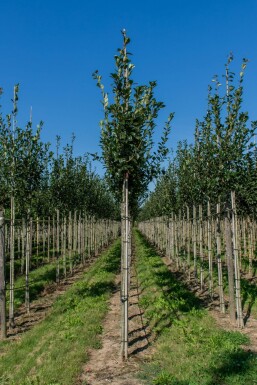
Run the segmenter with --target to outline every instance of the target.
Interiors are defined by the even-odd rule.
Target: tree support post
[[[236,302],[237,324],[238,327],[243,328],[244,326],[243,314],[242,309],[241,290],[240,269],[238,250],[237,229],[237,220],[236,203],[235,192],[233,191],[231,192],[232,214],[232,224],[233,246],[234,261],[235,281],[235,286]]]
[[[123,192],[123,211],[122,216],[123,227],[122,231],[123,235],[122,256],[121,289],[121,304],[122,310],[121,315],[122,319],[121,321],[122,325],[121,332],[122,330],[121,337],[122,341],[121,348],[121,352],[122,360],[127,360],[128,356],[128,294],[129,260],[129,220],[128,197],[128,174],[127,172],[124,179]]]
[[[6,316],[6,297],[5,276],[5,233],[4,212],[3,208],[0,207],[0,307],[1,329],[1,339],[5,339],[7,337]]]
[[[227,207],[227,214],[225,218],[225,238],[226,248],[227,264],[228,276],[229,298],[229,308],[230,318],[232,322],[236,322],[235,311],[235,306],[234,285],[235,281],[234,280],[234,271],[233,250],[232,240],[231,227],[230,211]]]

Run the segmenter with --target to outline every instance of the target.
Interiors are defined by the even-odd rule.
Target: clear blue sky
[[[75,0],[71,1],[57,0],[1,0],[0,5],[1,22],[0,45],[1,49],[0,72],[0,86],[5,88],[1,103],[5,110],[11,110],[11,98],[14,84],[20,82],[19,122],[22,126],[29,117],[30,106],[33,105],[33,123],[44,120],[43,139],[54,143],[56,135],[61,135],[63,145],[69,141],[73,131],[76,136],[75,149],[76,155],[99,150],[99,120],[103,117],[100,94],[91,75],[94,70],[98,69],[106,85],[110,84],[109,74],[114,68],[113,56],[122,43],[121,29],[125,27],[131,40],[130,50],[133,54],[132,60],[135,65],[134,78],[141,85],[151,80],[158,80],[157,97],[166,104],[158,122],[157,135],[169,112],[174,111],[175,115],[169,145],[175,148],[178,140],[188,139],[192,141],[196,117],[201,119],[206,109],[207,87],[214,74],[222,74],[229,51],[233,52],[235,59],[233,67],[236,73],[240,72],[241,58],[246,57],[250,60],[246,74],[245,89],[245,109],[249,111],[251,120],[257,119],[257,0],[190,0],[107,1]]]

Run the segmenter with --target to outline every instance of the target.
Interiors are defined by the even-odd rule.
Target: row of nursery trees
[[[202,216],[209,217],[208,208],[215,203],[224,204],[225,212],[243,212],[249,215],[255,212],[256,149],[252,141],[257,123],[253,121],[249,129],[247,112],[242,112],[243,82],[247,61],[244,59],[237,86],[230,68],[232,57],[230,57],[226,66],[224,95],[220,94],[222,88],[217,77],[214,78],[214,86],[209,88],[207,113],[203,121],[197,121],[195,135],[195,144],[189,145],[185,142],[179,144],[175,159],[171,160],[167,172],[162,177],[162,163],[168,154],[167,143],[173,114],[170,114],[163,129],[160,142],[156,145],[153,138],[158,115],[164,104],[156,99],[154,94],[156,82],[152,81],[145,85],[136,85],[132,78],[134,66],[131,62],[127,47],[130,41],[123,29],[123,46],[115,56],[115,71],[111,74],[112,84],[110,94],[106,92],[98,71],[93,76],[101,92],[104,116],[100,123],[101,131],[100,145],[103,155],[94,157],[101,160],[106,170],[105,181],[100,180],[90,169],[87,158],[73,158],[73,144],[69,145],[59,155],[60,143],[58,138],[56,155],[49,153],[49,147],[41,142],[40,135],[41,126],[34,135],[30,121],[25,130],[18,129],[16,120],[17,108],[17,88],[14,93],[13,111],[5,120],[1,119],[0,157],[3,161],[0,166],[1,180],[1,204],[10,209],[10,217],[11,229],[14,222],[14,206],[21,218],[23,210],[28,217],[34,214],[48,216],[54,209],[66,214],[75,209],[98,216],[117,216],[115,202],[120,203],[121,233],[122,247],[121,258],[121,358],[128,359],[128,296],[131,256],[131,229],[133,221],[138,217],[141,222],[154,217],[180,215],[186,212],[186,208],[202,206]],[[181,252],[187,243],[191,245],[193,241],[181,235],[172,241]],[[149,183],[158,179],[156,189],[147,200],[143,207],[139,208],[145,198]],[[205,247],[194,233],[194,247],[198,243]],[[185,235],[186,229],[178,226],[176,232],[181,231]],[[234,208],[231,207],[231,190],[234,198]],[[168,234],[167,230],[155,230],[160,234]],[[188,234],[193,233],[188,225]],[[213,224],[206,228],[213,228]]]
[[[170,114],[159,144],[155,145],[152,139],[158,114],[165,105],[154,98],[155,82],[149,82],[149,86],[135,86],[131,76],[134,66],[130,61],[127,51],[128,38],[123,30],[123,46],[115,57],[116,70],[111,76],[113,83],[111,100],[102,83],[101,76],[96,72],[94,76],[102,93],[104,112],[104,118],[101,122],[101,135],[102,159],[106,167],[108,181],[113,191],[121,202],[122,235],[121,276],[121,355],[124,360],[128,355],[128,300],[129,272],[131,260],[131,223],[137,217],[141,231],[157,246],[166,253],[181,267],[188,270],[188,276],[191,277],[191,261],[196,282],[203,291],[208,280],[211,301],[214,296],[214,280],[218,282],[221,311],[225,312],[224,277],[224,265],[226,265],[231,319],[237,322],[239,327],[243,327],[241,288],[242,267],[248,257],[250,277],[252,276],[256,234],[256,227],[253,217],[256,209],[257,169],[257,151],[254,138],[257,122],[249,122],[248,113],[243,111],[243,84],[247,60],[244,58],[238,81],[231,70],[232,54],[225,65],[224,88],[216,75],[209,87],[207,112],[203,120],[196,122],[195,143],[190,146],[186,141],[179,143],[175,158],[170,160],[169,167],[163,176],[161,164],[168,154],[166,144],[173,114]],[[156,188],[141,207],[141,203],[146,194],[149,183],[157,179]]]
[[[119,224],[113,220],[119,218],[119,212],[117,203],[104,178],[100,178],[93,169],[87,156],[74,156],[74,135],[70,143],[61,149],[61,138],[57,137],[55,152],[50,151],[50,143],[44,143],[41,136],[43,125],[42,121],[34,130],[32,116],[24,128],[19,126],[17,117],[18,111],[19,85],[15,85],[12,103],[13,107],[11,113],[6,115],[0,109],[0,301],[1,337],[5,338],[7,334],[7,323],[10,330],[16,327],[15,318],[15,305],[24,303],[28,313],[30,309],[30,296],[42,286],[42,274],[39,269],[44,265],[48,267],[44,271],[55,276],[54,282],[59,283],[61,278],[65,278],[67,274],[72,274],[74,265],[79,261],[83,266],[92,255],[96,255],[105,246],[119,234]],[[9,311],[7,316],[7,306]]]
[[[15,316],[15,305],[25,304],[26,312],[30,314],[30,298],[34,299],[34,294],[43,290],[44,286],[41,281],[46,281],[58,284],[68,276],[73,275],[74,270],[78,265],[85,266],[118,236],[120,232],[120,222],[110,219],[101,219],[88,216],[84,213],[75,211],[73,215],[71,211],[67,215],[61,214],[58,208],[54,215],[42,219],[24,218],[22,220],[16,219],[14,223],[9,219],[5,219],[3,209],[0,209],[0,303],[1,337],[6,339],[7,333],[7,318],[10,331],[16,327]],[[7,303],[9,308],[9,317],[6,313]],[[44,276],[49,276],[45,280]]]
[[[194,144],[189,144],[185,141],[179,143],[174,158],[170,160],[167,172],[158,179],[155,190],[150,194],[139,215],[140,228],[147,238],[167,255],[175,264],[179,270],[186,272],[188,279],[193,278],[202,291],[208,288],[211,301],[215,293],[219,295],[221,313],[225,311],[225,301],[229,299],[230,318],[240,327],[244,326],[241,286],[247,298],[246,287],[255,274],[256,227],[257,193],[257,149],[255,141],[256,121],[249,121],[248,113],[243,111],[243,83],[247,60],[244,59],[238,81],[230,68],[233,59],[231,55],[225,67],[224,88],[216,75],[213,80],[213,85],[209,87],[207,111],[203,121],[196,120]],[[224,285],[229,289],[224,295]]]
[[[140,214],[142,220],[157,216],[174,214],[178,214],[182,207],[203,204],[209,201],[215,203],[229,201],[231,191],[236,191],[236,195],[238,210],[247,214],[255,214],[257,209],[257,149],[255,141],[255,133],[257,125],[257,121],[249,121],[248,113],[243,111],[243,83],[247,60],[243,60],[241,71],[238,80],[235,79],[235,74],[230,70],[232,59],[231,55],[225,67],[224,84],[220,83],[216,75],[213,80],[213,85],[209,87],[207,113],[202,121],[196,120],[194,144],[188,144],[187,141],[179,142],[174,158],[170,160],[166,173],[158,180],[155,190],[151,193]]]
[[[189,282],[197,286],[202,293],[208,291],[210,302],[218,298],[221,313],[225,313],[227,304],[229,308],[229,313],[232,322],[236,322],[239,328],[244,327],[244,320],[242,302],[242,296],[245,301],[251,294],[246,292],[251,286],[250,282],[256,273],[255,259],[256,245],[256,221],[250,217],[242,217],[237,214],[235,193],[231,191],[231,209],[227,209],[227,203],[212,205],[208,201],[206,209],[201,204],[192,208],[187,207],[177,213],[170,216],[156,217],[139,223],[139,228],[149,241],[168,257],[177,270],[181,271]],[[248,304],[247,317],[249,316],[253,304],[251,299]],[[243,285],[244,295],[241,294],[241,285]]]
[[[55,152],[51,151],[49,143],[44,143],[41,137],[43,125],[42,121],[34,130],[31,117],[25,128],[21,128],[17,122],[19,86],[14,86],[13,109],[11,113],[4,116],[0,109],[0,206],[5,207],[5,215],[9,217],[13,216],[15,211],[16,218],[21,218],[29,214],[33,218],[51,215],[57,209],[66,214],[70,211],[85,211],[89,215],[103,218],[118,217],[117,204],[107,185],[106,181],[98,176],[92,168],[88,156],[74,156],[74,134],[70,143],[61,149],[61,138],[57,136]]]

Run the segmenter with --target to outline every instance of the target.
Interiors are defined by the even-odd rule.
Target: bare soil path
[[[106,384],[119,385],[140,385],[143,383],[137,378],[137,374],[140,370],[139,363],[147,360],[152,353],[152,349],[149,345],[151,338],[150,330],[144,324],[143,313],[139,305],[139,291],[136,273],[132,268],[130,293],[129,294],[129,359],[125,362],[121,361],[120,345],[121,347],[120,338],[120,276],[116,276],[116,289],[109,302],[110,310],[108,313],[103,326],[102,347],[98,350],[92,350],[90,353],[90,361],[83,367],[83,372],[79,380],[78,384],[95,385],[102,385]]]

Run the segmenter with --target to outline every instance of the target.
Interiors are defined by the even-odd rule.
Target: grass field
[[[26,333],[18,340],[12,342],[8,341],[0,343],[0,385],[70,385],[75,384],[84,362],[88,360],[87,353],[87,348],[98,348],[100,344],[99,336],[102,330],[102,321],[108,309],[108,300],[114,287],[114,279],[119,267],[120,259],[120,242],[116,241],[109,249],[102,254],[81,280],[76,283],[63,295],[55,302],[52,310],[45,320]]]
[[[248,338],[239,332],[230,332],[219,329],[216,325],[214,319],[209,316],[203,305],[186,287],[182,282],[178,281],[163,263],[153,248],[149,246],[140,234],[136,233],[136,239],[137,271],[142,293],[140,302],[145,311],[145,316],[156,336],[155,344],[156,352],[149,363],[143,367],[142,377],[146,384],[161,385],[245,385],[257,384],[257,355],[247,350]],[[241,348],[246,345],[246,349]]]

